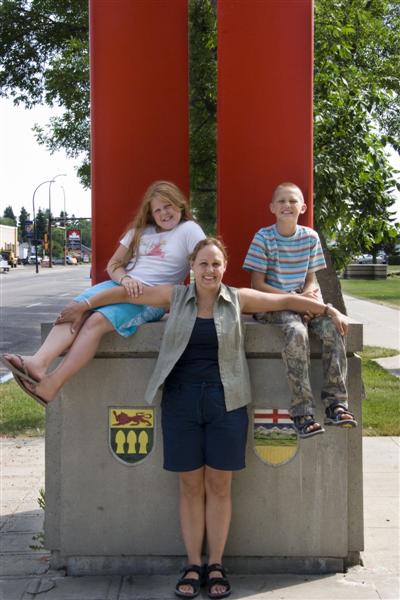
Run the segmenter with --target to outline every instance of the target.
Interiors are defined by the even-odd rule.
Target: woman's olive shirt
[[[230,411],[244,406],[250,402],[251,396],[249,372],[244,350],[244,327],[242,322],[238,290],[222,284],[214,305],[213,315],[218,339],[218,355],[220,375],[224,389],[226,408]],[[173,290],[169,317],[167,321],[158,359],[146,390],[145,399],[148,403],[152,403],[158,390],[162,385],[184,351],[189,341],[197,315],[197,305],[195,289],[195,284],[187,286],[177,285]]]

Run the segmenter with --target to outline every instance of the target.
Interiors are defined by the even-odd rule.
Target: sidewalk
[[[358,322],[363,323],[363,327],[364,345],[377,346],[400,350],[400,310],[392,308],[370,301],[344,295],[344,299],[349,317]]]
[[[39,543],[31,538],[42,530],[43,514],[37,503],[40,487],[44,486],[44,439],[1,439],[1,468],[2,474],[1,501],[2,507],[0,561],[0,600],[168,600],[176,598],[173,591],[178,576],[80,577],[66,577],[64,572],[48,571],[48,553],[43,550],[34,550],[29,547]],[[234,591],[230,598],[245,600],[398,600],[400,593],[398,574],[399,556],[399,470],[400,438],[367,438],[363,440],[364,458],[365,551],[363,555],[364,566],[353,567],[348,573],[322,576],[278,575],[252,576],[232,575],[231,580]],[[208,598],[204,590],[199,598]]]

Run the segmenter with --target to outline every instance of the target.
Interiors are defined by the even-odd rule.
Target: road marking
[[[38,303],[34,303],[26,306],[26,308],[28,308],[41,305],[44,303],[40,302]]]
[[[69,293],[64,293],[59,295],[59,297],[71,296],[70,295],[72,294],[68,292]]]

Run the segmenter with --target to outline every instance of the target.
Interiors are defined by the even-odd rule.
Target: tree
[[[386,152],[388,143],[399,152],[400,110],[400,41],[400,4],[395,0],[315,0],[315,222],[325,246],[331,249],[332,263],[327,283],[333,281],[334,269],[341,269],[355,254],[376,244],[387,243],[397,232],[391,219],[392,191],[397,185]],[[0,6],[0,32],[3,43],[0,49],[0,78],[1,92],[28,106],[43,102],[61,105],[65,111],[61,117],[52,120],[47,130],[36,128],[38,140],[52,150],[63,147],[70,156],[83,156],[83,161],[79,171],[82,181],[89,186],[89,97],[87,0],[4,0]],[[216,28],[215,0],[189,0],[190,52],[190,132],[192,204],[195,214],[208,232],[214,231],[215,222]]]
[[[19,227],[19,241],[22,242],[27,242],[29,238],[26,235],[26,222],[30,220],[30,212],[29,214],[23,206],[20,211],[19,220],[18,219]]]
[[[211,234],[215,232],[216,213],[215,209],[216,199],[216,111],[217,107],[216,88],[216,57],[217,45],[216,22],[216,12],[215,5],[209,0],[189,0],[189,95],[190,117],[190,164],[191,186],[191,202],[196,217],[207,233]]]
[[[48,227],[48,220],[45,212],[43,212],[41,208],[39,208],[36,215],[36,239],[40,240],[44,240],[45,236],[46,233],[47,235]]]
[[[12,208],[11,206],[7,206],[4,210],[3,217],[5,219],[7,219],[12,222],[10,223],[14,226],[18,225],[17,224],[17,221]]]
[[[36,127],[36,134],[39,142],[46,145],[51,152],[63,148],[68,156],[75,158],[82,157],[78,173],[84,186],[89,186],[89,76],[88,39],[88,0],[2,0],[0,7],[0,37],[2,41],[0,52],[0,95],[13,97],[15,104],[23,103],[28,109],[36,104],[46,104],[50,106],[61,106],[64,110],[61,116],[53,117],[47,128]]]
[[[330,245],[333,269],[341,269],[358,253],[397,235],[391,211],[394,200],[393,191],[398,186],[386,150],[388,143],[400,150],[397,128],[400,105],[400,86],[398,75],[400,68],[399,40],[400,6],[391,0],[317,0],[315,16],[315,141],[314,161],[315,222],[325,246]],[[328,271],[324,286],[333,281],[332,272]]]

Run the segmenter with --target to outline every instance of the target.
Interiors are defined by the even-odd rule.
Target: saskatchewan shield
[[[287,409],[283,409],[259,408],[254,411],[253,428],[253,440],[254,450],[257,456],[265,463],[274,466],[279,466],[284,464],[291,460],[297,453],[299,446],[298,442],[299,440],[298,435],[294,427]]]
[[[153,448],[154,444],[154,425],[155,417],[153,408],[143,407],[132,408],[120,407],[111,407],[109,410],[109,445],[114,457],[128,465],[135,465],[142,461],[149,455]]]

